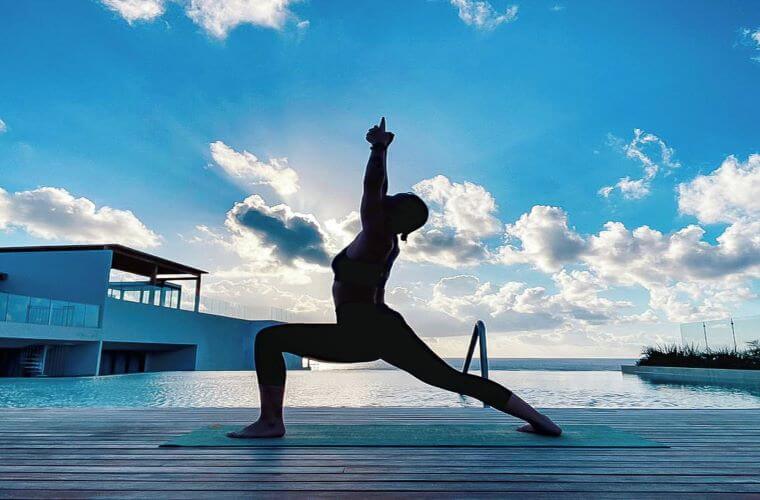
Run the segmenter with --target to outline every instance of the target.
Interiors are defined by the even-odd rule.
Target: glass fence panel
[[[6,315],[8,300],[8,294],[6,293],[0,293],[0,321],[5,321],[6,319]]]
[[[58,326],[72,326],[73,322],[73,307],[68,302],[53,300],[51,308],[51,324]]]
[[[25,323],[27,322],[30,297],[15,295],[9,295],[6,316],[6,321]]]
[[[93,305],[85,304],[86,309],[85,311],[84,326],[86,327],[95,328],[99,327],[100,306]]]
[[[70,303],[73,307],[73,324],[70,326],[81,327],[85,326],[85,322],[86,308],[85,304],[75,303]]]
[[[742,351],[747,348],[749,342],[760,341],[760,316],[740,318],[728,318],[724,319],[681,324],[680,326],[683,345],[689,345],[701,349],[721,350],[726,349]]]
[[[30,300],[27,323],[48,325],[50,321],[51,300],[44,298],[38,298],[32,297]]]

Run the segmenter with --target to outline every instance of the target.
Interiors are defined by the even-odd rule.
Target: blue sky
[[[754,2],[567,2],[387,1],[380,6],[351,1],[240,0],[220,9],[221,0],[96,0],[75,2],[12,2],[0,7],[0,44],[3,50],[0,89],[0,243],[6,245],[80,241],[123,242],[213,271],[207,293],[232,302],[285,307],[316,321],[330,317],[329,272],[312,258],[293,254],[306,232],[317,252],[333,253],[351,238],[367,149],[363,133],[382,114],[397,136],[390,155],[390,190],[423,192],[439,216],[408,247],[391,280],[390,299],[442,354],[454,349],[471,318],[484,316],[494,325],[496,353],[534,355],[635,354],[643,343],[674,337],[679,321],[757,313],[760,269],[759,208],[751,190],[760,187],[760,82],[760,7]],[[252,209],[282,224],[280,233],[245,223]]]

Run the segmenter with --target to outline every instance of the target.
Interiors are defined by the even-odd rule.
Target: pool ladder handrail
[[[481,376],[486,379],[488,379],[489,372],[488,367],[488,362],[486,336],[486,327],[482,320],[478,320],[475,324],[462,370],[463,373],[468,373],[474,352],[476,343],[478,343],[480,348],[479,357]],[[484,404],[484,408],[488,408],[488,405]]]

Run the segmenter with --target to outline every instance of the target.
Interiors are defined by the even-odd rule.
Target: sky
[[[357,212],[368,149],[364,133],[384,115],[396,138],[389,152],[389,191],[418,193],[432,208],[429,223],[409,238],[387,284],[387,300],[438,353],[461,357],[475,319],[485,320],[493,357],[636,356],[644,345],[679,340],[679,323],[760,314],[760,4],[752,1],[705,2],[400,0],[381,3],[343,0],[89,0],[54,2],[0,2],[0,246],[117,242],[208,270],[203,295],[228,303],[283,308],[302,321],[333,322],[329,260],[361,230]]]

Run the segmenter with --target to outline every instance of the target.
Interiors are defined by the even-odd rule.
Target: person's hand
[[[384,116],[381,120],[379,125],[370,128],[366,136],[366,140],[374,147],[387,148],[391,143],[395,137],[393,133],[386,131],[385,124],[385,120]]]

